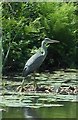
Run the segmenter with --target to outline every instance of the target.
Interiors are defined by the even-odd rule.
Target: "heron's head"
[[[52,40],[48,38],[45,38],[44,41],[46,44],[51,43],[58,43],[60,42],[56,40]]]

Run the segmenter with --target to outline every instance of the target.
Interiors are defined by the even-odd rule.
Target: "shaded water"
[[[2,117],[5,118],[76,118],[77,116],[78,106],[77,108],[78,104],[78,103],[64,102],[58,102],[64,105],[60,107],[56,106],[57,107],[53,106],[55,107],[50,107],[36,108],[25,108],[23,107],[24,108],[17,107],[19,108],[8,107],[5,109],[7,110],[2,112]],[[54,101],[53,103],[55,103]]]

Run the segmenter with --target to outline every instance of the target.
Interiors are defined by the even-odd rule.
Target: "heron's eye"
[[[26,66],[25,71],[27,68]]]
[[[43,51],[40,52],[43,54]]]
[[[44,52],[45,51],[41,50],[41,54],[44,54]]]
[[[29,67],[25,66],[24,70],[25,70]]]

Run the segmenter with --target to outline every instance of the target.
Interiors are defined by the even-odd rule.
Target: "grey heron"
[[[42,41],[41,46],[41,50],[37,50],[39,51],[36,53],[31,57],[30,58],[26,63],[24,68],[23,71],[23,76],[25,77],[29,74],[37,70],[41,65],[45,59],[47,55],[47,49],[46,44],[49,43],[56,43],[60,42],[56,40],[52,40],[48,38],[46,38]]]
[[[41,49],[40,49],[31,57],[30,58],[26,63],[23,70],[23,77],[25,77],[31,73],[35,73],[33,72],[36,71],[41,65],[45,59],[47,55],[47,46],[45,46],[49,43],[56,43],[60,42],[56,40],[52,40],[48,38],[46,38],[42,41],[41,45]],[[35,82],[36,82],[34,78],[34,85],[35,87]],[[23,81],[24,83],[24,80]]]

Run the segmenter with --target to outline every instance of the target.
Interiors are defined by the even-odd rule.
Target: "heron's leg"
[[[25,77],[24,76],[21,84],[23,88],[25,81]]]
[[[24,86],[25,78],[23,76],[23,79],[20,85],[21,86],[18,86],[16,90],[18,91],[22,91]]]
[[[35,71],[33,72],[34,82],[34,88],[38,87],[37,86],[36,80],[35,77]]]

